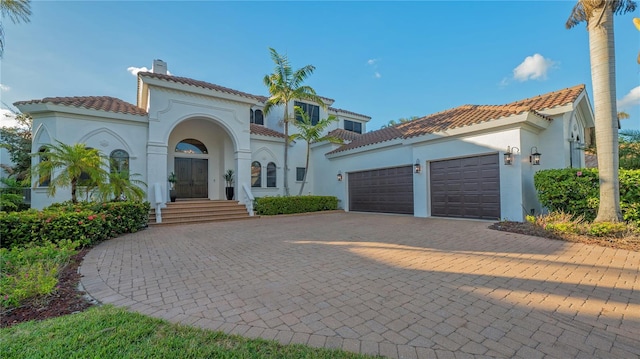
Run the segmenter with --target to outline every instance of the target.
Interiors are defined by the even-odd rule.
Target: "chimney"
[[[159,59],[155,59],[153,62],[152,71],[153,73],[167,75],[167,63]]]

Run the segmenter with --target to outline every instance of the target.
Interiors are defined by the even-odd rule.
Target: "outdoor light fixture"
[[[536,146],[535,146],[531,148],[531,154],[529,158],[532,165],[540,165],[540,161],[541,155],[542,154],[538,153],[538,150]]]
[[[415,173],[421,173],[421,166],[420,161],[421,160],[417,159],[415,165],[414,164],[414,169]]]
[[[512,147],[508,146],[506,151],[504,154],[504,164],[507,165],[512,165],[514,161],[515,155],[515,154],[520,152],[519,148],[517,147]]]
[[[337,179],[338,181],[342,181],[343,180],[343,176],[340,170],[337,175]]]

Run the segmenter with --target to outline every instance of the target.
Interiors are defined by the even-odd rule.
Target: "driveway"
[[[246,336],[277,340],[283,344],[296,343],[401,358],[504,357],[540,358],[595,357],[637,358],[640,354],[640,253],[487,230],[488,222],[355,213],[332,213],[311,215],[270,217],[254,220],[151,228],[102,243],[87,253],[81,268],[83,288],[98,301],[179,323]]]

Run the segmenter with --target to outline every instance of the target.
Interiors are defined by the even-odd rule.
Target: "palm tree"
[[[633,11],[636,7],[636,2],[629,0],[580,0],[574,7],[565,25],[569,29],[586,20],[589,37],[592,82],[594,95],[595,119],[595,126],[600,184],[600,203],[595,221],[620,221],[622,218],[620,206],[618,171],[618,131],[616,111],[615,61],[613,15]]]
[[[289,196],[288,177],[288,150],[290,141],[288,131],[290,119],[289,114],[289,103],[294,100],[299,99],[312,101],[319,104],[324,108],[325,106],[322,100],[310,86],[303,85],[304,80],[316,69],[313,65],[307,65],[294,71],[293,70],[286,55],[280,55],[274,48],[269,48],[271,58],[275,64],[274,72],[264,77],[263,82],[268,88],[270,98],[265,102],[264,113],[267,115],[274,106],[284,105],[284,111],[283,120],[285,140],[284,155],[284,192],[285,196]]]
[[[294,126],[298,128],[299,133],[292,134],[288,139],[293,140],[300,139],[306,141],[307,146],[306,151],[306,156],[305,171],[300,190],[298,195],[302,195],[307,176],[309,171],[310,147],[311,143],[327,141],[339,144],[343,143],[342,139],[331,136],[322,136],[322,134],[327,127],[333,122],[338,120],[335,116],[331,115],[328,118],[319,120],[314,126],[309,115],[302,110],[301,108],[296,106],[294,109],[297,114],[301,117],[302,121],[294,121]]]
[[[13,23],[28,22],[30,21],[29,16],[31,15],[30,4],[30,0],[0,0],[0,12],[2,19],[6,16],[10,18]],[[0,24],[0,59],[3,55],[5,42],[4,39],[4,31],[1,21]]]
[[[87,183],[91,183],[97,186],[102,185],[108,177],[108,173],[104,168],[108,167],[106,158],[96,149],[88,148],[83,144],[68,145],[56,140],[57,144],[48,144],[42,147],[44,150],[33,156],[41,156],[39,163],[35,165],[33,171],[40,178],[52,176],[55,172],[59,172],[56,176],[51,178],[48,188],[48,194],[51,196],[55,195],[57,188],[71,186],[71,199],[73,203],[77,203],[77,187],[84,178],[88,179]]]
[[[145,196],[145,192],[141,187],[147,187],[146,182],[131,177],[141,177],[141,175],[137,173],[131,174],[127,171],[111,171],[108,176],[108,182],[101,184],[98,189],[98,194],[101,200],[104,201],[112,200],[117,201],[129,200],[138,201],[142,201]]]

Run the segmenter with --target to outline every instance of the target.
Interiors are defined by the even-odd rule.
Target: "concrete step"
[[[246,206],[238,203],[238,201],[216,200],[200,200],[178,200],[175,202],[167,203],[167,207],[161,210],[162,216],[162,223],[156,223],[155,209],[150,210],[149,225],[157,225],[187,223],[196,223],[203,222],[222,221],[258,218],[249,216]]]

